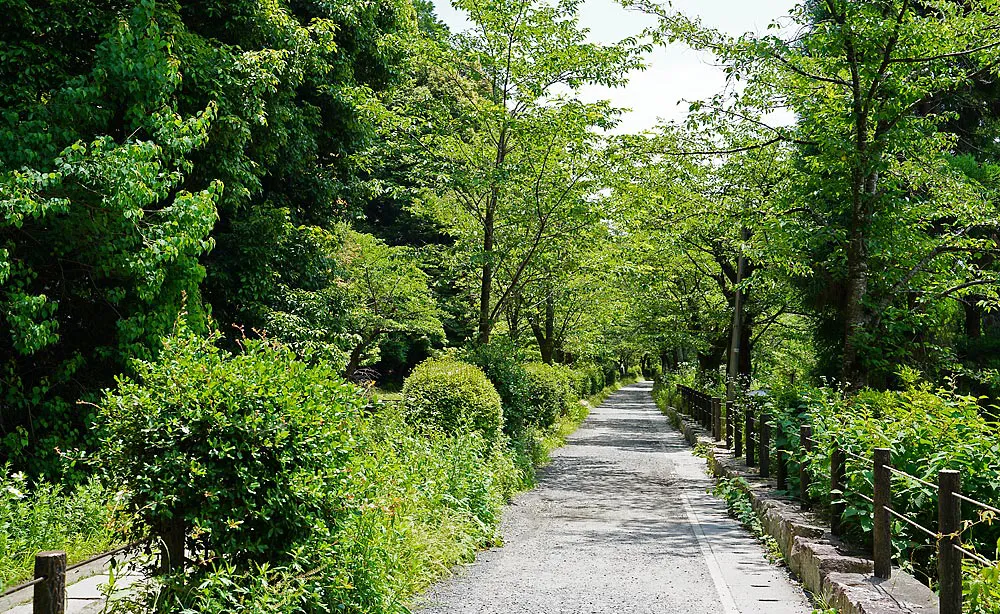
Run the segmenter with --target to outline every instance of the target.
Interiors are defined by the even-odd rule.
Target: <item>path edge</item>
[[[815,515],[801,511],[799,503],[777,494],[775,480],[763,479],[736,459],[731,451],[721,446],[708,433],[671,406],[663,410],[673,427],[682,433],[688,444],[705,449],[710,470],[716,478],[741,478],[749,484],[748,495],[765,533],[775,539],[787,565],[808,591],[842,614],[939,614],[938,599],[933,590],[894,566],[890,580],[883,580],[873,577],[873,560],[859,555],[832,534]]]

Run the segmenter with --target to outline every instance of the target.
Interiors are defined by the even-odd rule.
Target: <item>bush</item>
[[[576,365],[573,370],[579,382],[578,393],[580,397],[587,397],[596,394],[605,388],[604,377],[603,371],[595,365],[590,364],[584,365]]]
[[[570,379],[566,369],[541,363],[530,363],[524,367],[528,375],[529,389],[529,394],[535,409],[530,421],[534,425],[544,429],[554,424],[557,418],[568,413],[574,400],[570,383]]]
[[[450,435],[455,435],[473,431],[479,432],[489,441],[495,441],[503,428],[504,420],[500,397],[494,387],[481,370],[474,366],[452,359],[430,359],[418,365],[404,383],[402,394],[407,417],[412,423],[433,426]]]
[[[107,393],[100,410],[104,429],[103,462],[112,484],[127,485],[125,508],[157,535],[184,527],[188,550],[210,559],[218,556],[229,563],[288,561],[292,547],[332,530],[353,512],[347,476],[343,471],[355,449],[363,399],[358,390],[341,379],[334,368],[321,363],[313,367],[297,360],[287,348],[263,342],[246,342],[243,354],[231,355],[215,347],[213,341],[183,331],[166,341],[159,362],[137,362],[135,379],[119,379],[117,390]]]
[[[493,384],[500,396],[504,417],[504,432],[512,439],[518,439],[533,422],[532,415],[535,410],[530,398],[530,385],[527,372],[524,367],[520,350],[506,339],[498,338],[488,344],[475,346],[465,351],[462,357],[465,361],[477,366],[482,370]]]
[[[584,398],[591,395],[590,394],[591,385],[589,375],[585,372],[579,369],[574,368],[569,370],[569,374],[572,388],[578,398]]]
[[[115,497],[94,480],[70,489],[47,483],[30,484],[24,473],[11,473],[9,466],[0,465],[0,558],[0,590],[31,578],[35,553],[42,550],[65,550],[71,563],[110,549],[114,543]]]
[[[513,457],[501,440],[490,445],[479,433],[463,433],[453,436],[408,424],[404,408],[388,406],[377,414],[365,417],[357,435],[356,451],[342,468],[355,512],[333,528],[329,538],[322,532],[298,548],[281,566],[234,566],[224,561],[215,561],[199,572],[198,582],[171,577],[166,591],[152,585],[137,601],[148,604],[158,598],[161,612],[194,611],[208,614],[274,612],[279,614],[308,612],[405,613],[407,600],[457,563],[473,561],[477,550],[496,544],[496,529],[504,502],[523,485]]]
[[[173,612],[306,612],[403,613],[408,599],[457,562],[470,561],[480,548],[493,544],[503,504],[527,480],[499,432],[502,416],[498,394],[479,369],[453,361],[434,361],[421,365],[406,385],[407,403],[380,406],[377,412],[364,412],[358,391],[335,376],[336,367],[299,362],[284,347],[248,342],[243,354],[234,356],[216,349],[211,341],[182,334],[166,341],[161,362],[138,364],[138,378],[121,381],[102,406],[110,479],[132,486],[125,499],[129,511],[155,529],[178,517],[188,525],[187,550],[200,557],[196,564],[143,584],[131,600],[134,611]],[[441,407],[442,397],[454,404]]]

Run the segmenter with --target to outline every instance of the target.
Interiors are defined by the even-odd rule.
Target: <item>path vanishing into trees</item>
[[[767,562],[761,544],[726,514],[725,504],[707,493],[712,483],[705,470],[705,461],[693,455],[680,434],[673,430],[652,401],[650,382],[625,387],[600,405],[539,474],[539,487],[518,497],[506,510],[502,526],[505,546],[482,553],[474,564],[433,588],[420,601],[421,614],[509,614],[529,612],[564,613],[731,614],[808,614],[813,610],[802,590],[790,579],[786,571]]]

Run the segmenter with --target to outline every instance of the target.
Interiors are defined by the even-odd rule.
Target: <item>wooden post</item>
[[[809,463],[808,459],[810,454],[813,450],[813,433],[811,425],[800,425],[800,445],[802,452],[799,468],[800,490],[800,497],[802,508],[807,509],[810,503],[809,494],[810,481],[811,477],[808,469]]]
[[[183,521],[179,520],[173,520],[165,527],[159,537],[162,541],[160,557],[160,571],[165,574],[175,570],[183,568],[184,562],[186,531]]]
[[[846,457],[843,451],[839,446],[835,444],[831,452],[831,533],[836,536],[842,535],[842,519],[845,509],[845,505],[842,501],[844,496],[846,465]]]
[[[726,401],[725,406],[725,416],[726,436],[725,445],[727,449],[732,449],[733,445],[734,431],[735,431],[734,424],[732,419],[733,415],[733,401]],[[734,455],[739,458],[739,451]]]
[[[33,603],[33,614],[64,614],[66,603],[66,575],[67,557],[64,551],[45,551],[36,553],[34,573],[35,578],[45,578],[45,580],[34,586]]]
[[[784,433],[780,422],[775,429],[775,441],[776,461],[775,474],[777,485],[777,490],[782,491],[787,490],[787,456],[785,448]]]
[[[939,614],[962,614],[963,589],[962,576],[963,554],[957,549],[961,542],[960,535],[962,522],[961,503],[954,495],[961,492],[960,475],[958,471],[948,470],[940,470],[938,479],[939,489],[938,509],[939,523],[938,556],[939,590]]]
[[[723,439],[722,422],[722,416],[721,409],[722,399],[717,397],[712,397],[711,401],[713,424],[713,439],[717,442]]]
[[[889,449],[883,448],[874,449],[873,460],[874,477],[873,544],[874,574],[876,578],[887,579],[891,578],[891,557],[892,551],[890,518],[887,509],[891,504],[891,474],[889,470],[891,463],[891,453]]]
[[[745,429],[746,465],[749,467],[755,465],[755,447],[754,418],[751,404],[745,410]]]
[[[760,468],[760,476],[767,479],[770,475],[770,441],[771,437],[770,416],[767,414],[762,414],[760,419],[759,432],[759,452],[758,452]]]
[[[732,421],[734,446],[734,457],[738,459],[743,456],[742,421],[738,417],[734,402],[728,402],[727,407],[727,420]]]

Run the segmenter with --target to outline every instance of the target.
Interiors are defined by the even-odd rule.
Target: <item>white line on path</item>
[[[712,550],[711,544],[704,532],[696,513],[685,492],[680,491],[681,496],[689,522],[692,527],[708,569],[719,595],[724,614],[741,614],[729,586],[723,578],[721,568]]]

